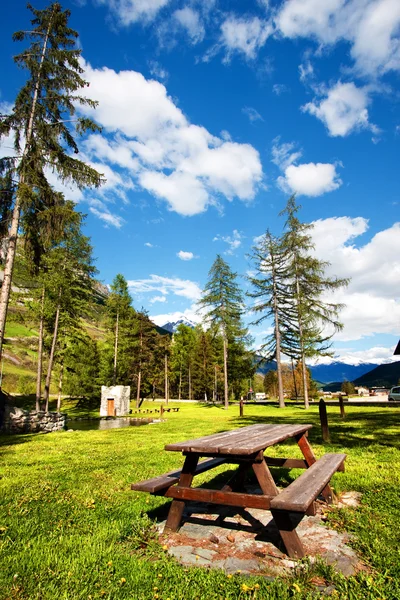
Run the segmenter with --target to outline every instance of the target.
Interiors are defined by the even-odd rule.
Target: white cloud
[[[341,186],[342,182],[336,171],[335,165],[328,163],[307,163],[309,164],[291,165],[285,169],[285,176],[278,177],[278,185],[285,191],[308,196],[315,197],[334,190]]]
[[[204,27],[200,18],[199,12],[187,6],[183,8],[178,10],[173,13],[173,17],[186,32],[192,44],[196,44],[200,42],[204,39],[205,31]]]
[[[185,261],[189,261],[193,259],[194,258],[194,254],[192,252],[184,251],[180,250],[177,254],[177,255],[181,260]]]
[[[138,22],[142,22],[146,23],[152,21],[156,16],[160,10],[168,4],[171,0],[97,0],[98,4],[103,4],[107,6],[115,17],[120,25],[124,26],[128,26],[133,23]]]
[[[315,116],[323,122],[327,128],[331,136],[345,136],[354,131],[362,129],[369,129],[376,133],[378,128],[369,122],[369,118],[367,106],[370,102],[367,88],[357,88],[354,83],[343,83],[339,82],[328,91],[326,97],[321,100],[315,100],[303,106],[302,110]]]
[[[187,216],[203,212],[210,205],[218,203],[218,196],[225,196],[229,201],[236,197],[244,201],[253,199],[262,178],[262,168],[258,152],[250,144],[241,144],[212,135],[203,127],[191,124],[169,96],[164,85],[154,80],[147,80],[139,73],[132,71],[116,72],[109,68],[95,69],[85,63],[85,77],[90,84],[92,98],[100,103],[95,111],[86,106],[82,109],[104,127],[104,136],[94,135],[87,140],[85,149],[91,159],[111,162],[126,173],[118,183],[120,190],[128,189],[132,177],[150,193],[166,201],[170,209]],[[108,173],[113,181],[117,175]]]
[[[130,280],[127,282],[129,287],[133,293],[139,293],[158,292],[164,296],[170,294],[174,294],[178,296],[187,298],[196,302],[201,296],[202,290],[197,283],[190,280],[185,280],[178,278],[170,278],[152,274],[148,279]]]
[[[344,40],[350,44],[352,57],[357,71],[362,74],[375,75],[400,68],[400,45],[399,36],[400,14],[400,3],[396,0],[323,0],[286,0],[278,13],[275,21],[277,27],[285,37],[294,38],[299,37],[315,39],[321,45],[332,45]]]
[[[222,241],[228,244],[229,248],[225,252],[225,254],[234,254],[235,250],[236,250],[241,246],[243,237],[239,231],[235,229],[231,236],[226,236],[218,235],[213,238],[213,241]]]
[[[119,230],[125,222],[123,218],[117,215],[113,214],[109,211],[107,209],[102,211],[92,206],[89,207],[90,212],[100,219],[104,221],[108,225],[115,227]]]
[[[272,152],[272,160],[285,174],[277,178],[277,184],[284,192],[315,197],[339,188],[342,182],[336,170],[336,165],[329,163],[305,163],[297,165],[295,163],[301,158],[302,154],[301,150],[296,150],[296,143],[280,143],[280,138],[276,138],[273,143]]]
[[[312,236],[316,246],[316,256],[331,263],[327,271],[329,275],[352,279],[346,289],[335,293],[335,302],[342,302],[347,306],[340,315],[344,325],[344,330],[335,336],[335,340],[354,340],[380,333],[397,334],[400,320],[400,304],[398,290],[398,282],[400,278],[400,223],[395,223],[389,228],[376,234],[363,245],[356,246],[355,242],[358,237],[366,233],[368,228],[368,221],[361,217],[354,218],[346,217],[335,217],[315,221]]]
[[[147,241],[144,245],[147,247],[151,248],[155,247],[154,246],[152,243],[148,242]]]
[[[166,302],[166,297],[164,296],[156,296],[152,298],[149,301],[150,304],[155,304],[153,303],[158,302],[162,303]]]
[[[289,88],[284,84],[280,84],[278,83],[273,85],[272,89],[275,95],[279,96],[284,93],[289,91]]]
[[[273,27],[270,21],[260,19],[257,17],[236,17],[230,14],[226,19],[221,26],[220,46],[225,49],[226,55],[225,60],[229,61],[233,53],[242,53],[248,60],[252,60],[256,58],[259,50],[265,43],[268,38],[273,32]]]
[[[152,60],[148,62],[148,63],[150,74],[158,79],[159,79],[164,82],[165,82],[169,79],[169,74],[167,70],[161,66],[161,65],[158,61]]]
[[[259,120],[264,121],[263,117],[261,116],[257,110],[251,107],[243,107],[242,111],[249,119],[251,123],[255,122]]]

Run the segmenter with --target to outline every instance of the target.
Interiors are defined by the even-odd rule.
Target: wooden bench
[[[335,472],[339,470],[343,470],[343,465],[346,458],[346,454],[339,454],[327,453],[313,464],[277,496],[271,500],[271,509],[281,510],[306,513],[309,507],[327,485]],[[333,498],[330,498],[331,503]]]
[[[131,490],[147,492],[153,495],[165,495],[166,491],[172,486],[178,483],[182,470],[173,470],[162,475],[140,482],[131,484]],[[199,462],[196,468],[194,475],[197,475],[212,469],[225,463],[227,459],[221,458],[211,458]]]

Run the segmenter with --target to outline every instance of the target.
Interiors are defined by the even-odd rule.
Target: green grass
[[[6,326],[5,335],[6,338],[36,337],[38,336],[38,332],[34,329],[32,329],[23,324],[16,322],[7,322]]]
[[[221,408],[186,404],[176,413],[168,413],[166,422],[155,425],[106,431],[68,432],[0,438],[1,467],[0,474],[0,599],[24,600],[133,599],[186,600],[323,598],[312,584],[312,577],[317,574],[335,585],[334,599],[398,599],[400,595],[400,552],[398,544],[400,461],[399,408],[346,407],[346,419],[341,421],[338,407],[328,407],[332,444],[322,445],[318,423],[318,410],[315,405],[307,412],[299,407],[280,409],[270,406],[245,406],[245,417],[239,419],[237,405],[225,411]],[[310,440],[317,455],[332,451],[347,453],[346,472],[334,475],[333,484],[336,491],[357,490],[363,494],[359,509],[330,512],[329,526],[353,533],[353,544],[369,566],[369,570],[347,579],[322,564],[300,570],[294,576],[270,580],[259,577],[244,578],[238,575],[229,578],[222,572],[183,567],[165,553],[153,532],[151,520],[168,500],[130,491],[130,483],[159,474],[183,464],[181,454],[163,451],[164,444],[258,422],[312,422],[315,426],[310,433]],[[299,452],[295,445],[276,447],[276,455],[292,455]]]

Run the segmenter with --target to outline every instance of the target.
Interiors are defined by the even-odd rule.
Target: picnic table
[[[317,460],[307,438],[308,431],[312,428],[312,424],[258,424],[185,441],[166,445],[164,450],[179,452],[185,457],[182,469],[173,471],[143,482],[132,484],[131,489],[173,498],[164,530],[177,531],[181,522],[186,501],[194,501],[229,506],[270,510],[279,531],[288,555],[297,558],[305,556],[305,550],[295,529],[304,515],[315,514],[315,501],[319,495],[330,505],[334,498],[329,482],[335,471],[344,471],[344,461],[347,455],[329,453]],[[202,487],[195,488],[191,487],[193,479],[196,475],[226,463],[238,464],[237,470],[221,490],[210,489]],[[266,449],[291,438],[295,438],[304,458],[277,458],[264,455]],[[270,466],[288,468],[304,468],[304,472],[282,491],[278,490],[270,470]],[[253,470],[262,494],[248,493],[244,487],[244,480],[249,470]],[[200,457],[208,457],[201,462]]]

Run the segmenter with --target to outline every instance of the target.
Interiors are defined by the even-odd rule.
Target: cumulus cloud
[[[289,38],[303,37],[315,39],[320,45],[332,45],[344,40],[350,44],[350,52],[354,61],[355,69],[360,73],[374,76],[392,70],[398,70],[400,66],[400,42],[399,37],[400,15],[400,3],[396,0],[326,0],[322,2],[318,0],[287,0],[283,4],[275,19],[276,26],[282,35]]]
[[[225,61],[229,61],[234,53],[242,54],[248,60],[254,60],[257,56],[259,50],[265,43],[268,38],[273,32],[273,27],[271,21],[260,19],[257,17],[236,17],[230,14],[221,25],[220,47],[225,51]]]
[[[193,259],[194,258],[194,254],[192,252],[184,251],[180,250],[177,254],[177,255],[181,260],[185,261],[189,261]]]
[[[354,131],[362,129],[368,129],[377,134],[378,128],[369,122],[368,108],[370,101],[367,88],[359,88],[353,83],[344,83],[338,82],[335,86],[331,88],[323,99],[317,99],[303,106],[302,110],[315,116],[322,121],[328,130],[331,136],[345,136]]]
[[[144,243],[145,246],[151,248],[155,246],[152,244],[153,243],[148,242]]]
[[[295,143],[280,143],[280,139],[276,138],[273,143],[272,152],[272,161],[285,173],[277,178],[277,184],[284,192],[315,197],[334,190],[341,186],[342,182],[336,170],[336,165],[329,163],[310,163],[294,164],[301,158],[302,154],[301,150],[297,150]]]
[[[342,183],[342,182],[336,171],[336,165],[328,163],[307,163],[309,164],[291,165],[285,169],[285,175],[278,178],[278,185],[285,191],[313,197],[319,196],[323,194],[337,189]]]
[[[281,84],[277,83],[273,85],[272,89],[274,94],[275,94],[278,96],[282,95],[284,93],[288,92],[289,90],[288,86],[284,85],[286,84]]]
[[[108,209],[100,210],[93,206],[89,207],[90,212],[100,219],[105,222],[107,226],[110,225],[118,229],[122,227],[125,222],[123,218],[115,214],[111,213]]]
[[[178,278],[170,278],[152,274],[148,279],[129,280],[127,283],[133,294],[138,293],[150,293],[158,292],[165,297],[169,294],[174,294],[178,296],[188,298],[189,300],[196,301],[201,297],[201,289],[197,283],[190,280],[185,280]]]
[[[169,96],[164,85],[158,81],[145,79],[143,75],[134,71],[117,72],[108,68],[93,69],[89,64],[85,64],[85,77],[91,85],[91,97],[100,103],[95,111],[88,107],[81,109],[103,126],[104,135],[94,134],[86,141],[85,150],[91,160],[105,160],[119,170],[119,190],[127,190],[132,180],[153,195],[166,201],[170,210],[189,216],[203,212],[208,206],[218,203],[220,196],[231,200],[236,197],[245,201],[253,198],[262,179],[262,168],[258,152],[249,144],[238,143],[212,135],[203,127],[191,124]],[[110,173],[111,178],[117,176]]]
[[[218,235],[213,238],[213,241],[222,241],[228,244],[228,250],[225,251],[225,254],[234,254],[235,250],[236,250],[241,246],[243,237],[239,231],[235,229],[231,236],[226,236]]]
[[[368,220],[362,217],[335,217],[315,221],[312,236],[316,247],[315,251],[318,258],[328,261],[332,264],[328,269],[328,274],[342,278],[350,278],[350,284],[346,289],[335,293],[335,301],[347,305],[340,315],[344,325],[344,330],[335,336],[335,340],[355,340],[378,333],[396,334],[395,324],[400,322],[400,305],[397,282],[400,278],[400,223],[395,223],[389,228],[376,234],[363,244],[356,245],[357,238],[366,234],[368,229]]]

